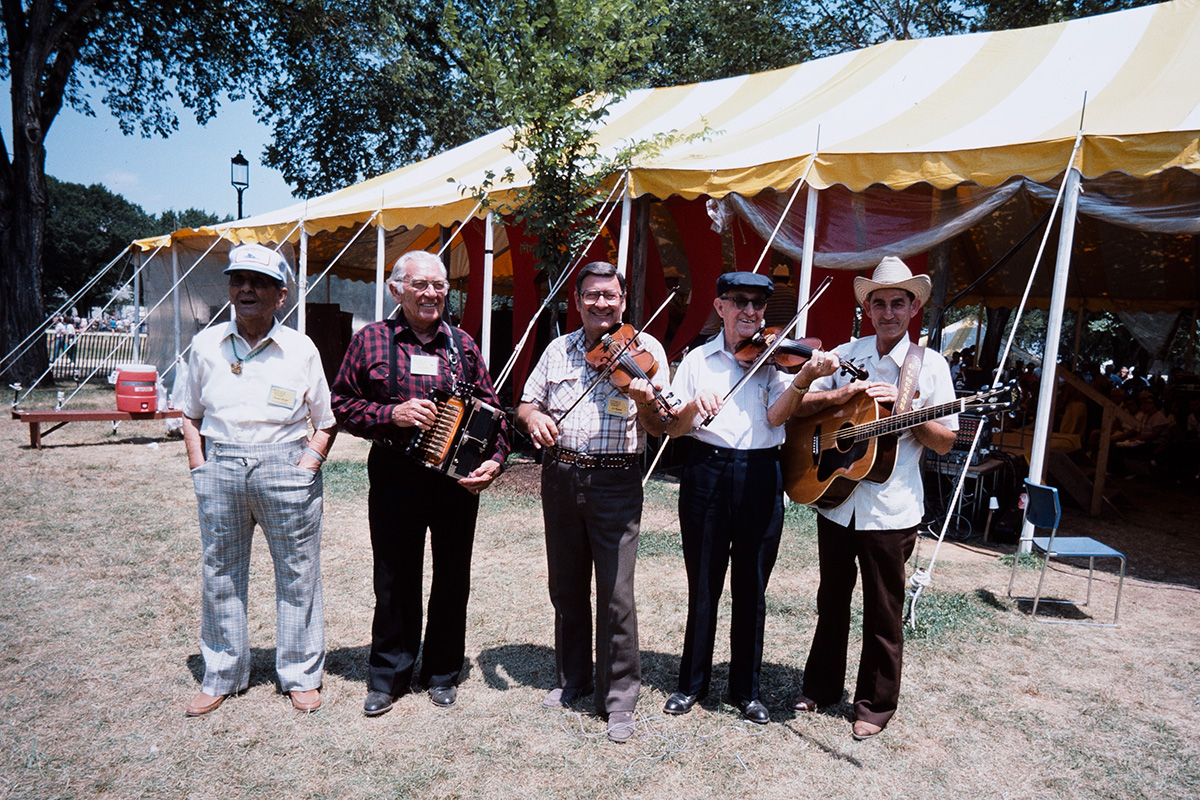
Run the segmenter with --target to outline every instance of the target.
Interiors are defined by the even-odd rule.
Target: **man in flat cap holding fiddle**
[[[625,280],[611,263],[595,262],[583,265],[575,279],[574,301],[584,327],[551,342],[525,384],[516,422],[544,452],[541,481],[550,595],[555,612],[555,646],[557,685],[542,702],[548,708],[569,708],[593,690],[596,711],[608,717],[608,737],[617,743],[629,740],[634,730],[634,710],[640,689],[640,657],[634,591],[634,576],[643,498],[641,460],[646,434],[662,435],[666,410],[647,377],[651,375],[660,390],[670,372],[662,345],[643,331],[633,341],[604,339],[620,325],[625,306]],[[600,376],[610,358],[633,359],[633,373],[619,367],[612,380]],[[596,586],[595,660],[593,681],[591,590],[593,572]],[[617,335],[634,333],[627,324]],[[627,382],[627,394],[617,387]]]
[[[685,714],[709,692],[719,602],[727,569],[731,570],[732,615],[730,629],[729,698],[747,720],[764,725],[771,717],[759,694],[765,620],[765,591],[778,551],[783,520],[782,483],[779,455],[785,424],[813,380],[837,369],[838,360],[816,350],[795,376],[764,362],[736,392],[730,393],[746,373],[748,366],[733,356],[739,345],[759,332],[773,283],[769,277],[743,271],[720,275],[714,306],[723,324],[721,334],[687,354],[672,381],[673,390],[686,402],[666,431],[673,437],[687,435],[693,438],[681,477],[679,503],[681,536],[689,589],[688,612],[677,691],[670,695],[663,709],[667,714]]]
[[[894,714],[899,696],[903,644],[902,611],[906,579],[905,565],[913,550],[924,507],[920,460],[925,447],[944,455],[952,447],[958,425],[956,416],[919,424],[900,433],[896,446],[895,467],[883,483],[864,480],[838,506],[818,509],[819,585],[817,598],[818,622],[804,673],[804,692],[793,702],[794,711],[805,712],[841,701],[846,673],[851,599],[859,570],[862,574],[863,608],[862,650],[854,696],[853,739],[864,740],[880,733]],[[855,296],[876,332],[836,348],[837,353],[869,371],[870,380],[853,382],[841,373],[817,380],[797,413],[802,417],[848,403],[862,391],[879,403],[895,403],[894,412],[940,405],[956,399],[947,361],[936,351],[919,347],[909,339],[908,328],[930,296],[931,282],[927,275],[914,275],[900,258],[885,257],[869,279],[859,276],[854,281]]]

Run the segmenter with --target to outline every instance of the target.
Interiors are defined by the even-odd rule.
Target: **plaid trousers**
[[[296,466],[306,445],[305,439],[288,443],[265,445],[247,445],[207,442],[207,461],[192,472],[199,510],[203,558],[201,647],[206,669],[201,690],[215,696],[243,691],[249,686],[250,652],[246,616],[251,546],[255,523],[262,527],[274,564],[277,615],[276,668],[282,692],[310,690],[321,687],[325,653],[320,555],[323,496],[321,473]]]

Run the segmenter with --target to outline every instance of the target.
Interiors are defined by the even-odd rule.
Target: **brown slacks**
[[[855,718],[884,727],[896,711],[900,687],[903,650],[902,612],[906,582],[905,565],[915,546],[916,528],[897,530],[858,530],[838,525],[818,514],[820,581],[817,595],[818,621],[804,673],[804,694],[823,706],[841,701],[846,675],[851,598],[859,570],[863,577],[863,642],[854,697]]]

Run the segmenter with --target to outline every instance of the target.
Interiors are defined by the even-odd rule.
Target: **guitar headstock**
[[[966,405],[974,412],[986,414],[998,413],[1009,410],[1017,406],[1020,401],[1020,390],[1015,380],[1007,384],[998,386],[991,389],[987,389],[969,398]]]

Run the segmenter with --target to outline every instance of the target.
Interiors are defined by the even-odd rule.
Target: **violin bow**
[[[626,341],[616,355],[611,358],[608,364],[599,374],[585,389],[566,411],[554,422],[556,427],[591,393],[594,388],[608,376],[617,365],[617,361],[626,350],[653,322],[661,312],[665,310],[678,291],[675,287],[670,293],[662,304],[643,324],[641,328],[636,331],[633,337]]]
[[[782,328],[773,341],[763,352],[742,377],[721,400],[722,410],[727,401],[749,381],[760,367],[768,361],[807,310],[819,298],[832,282],[832,276],[827,276],[817,289],[799,309],[796,314],[787,325]],[[701,424],[706,427],[721,411],[706,418]]]

